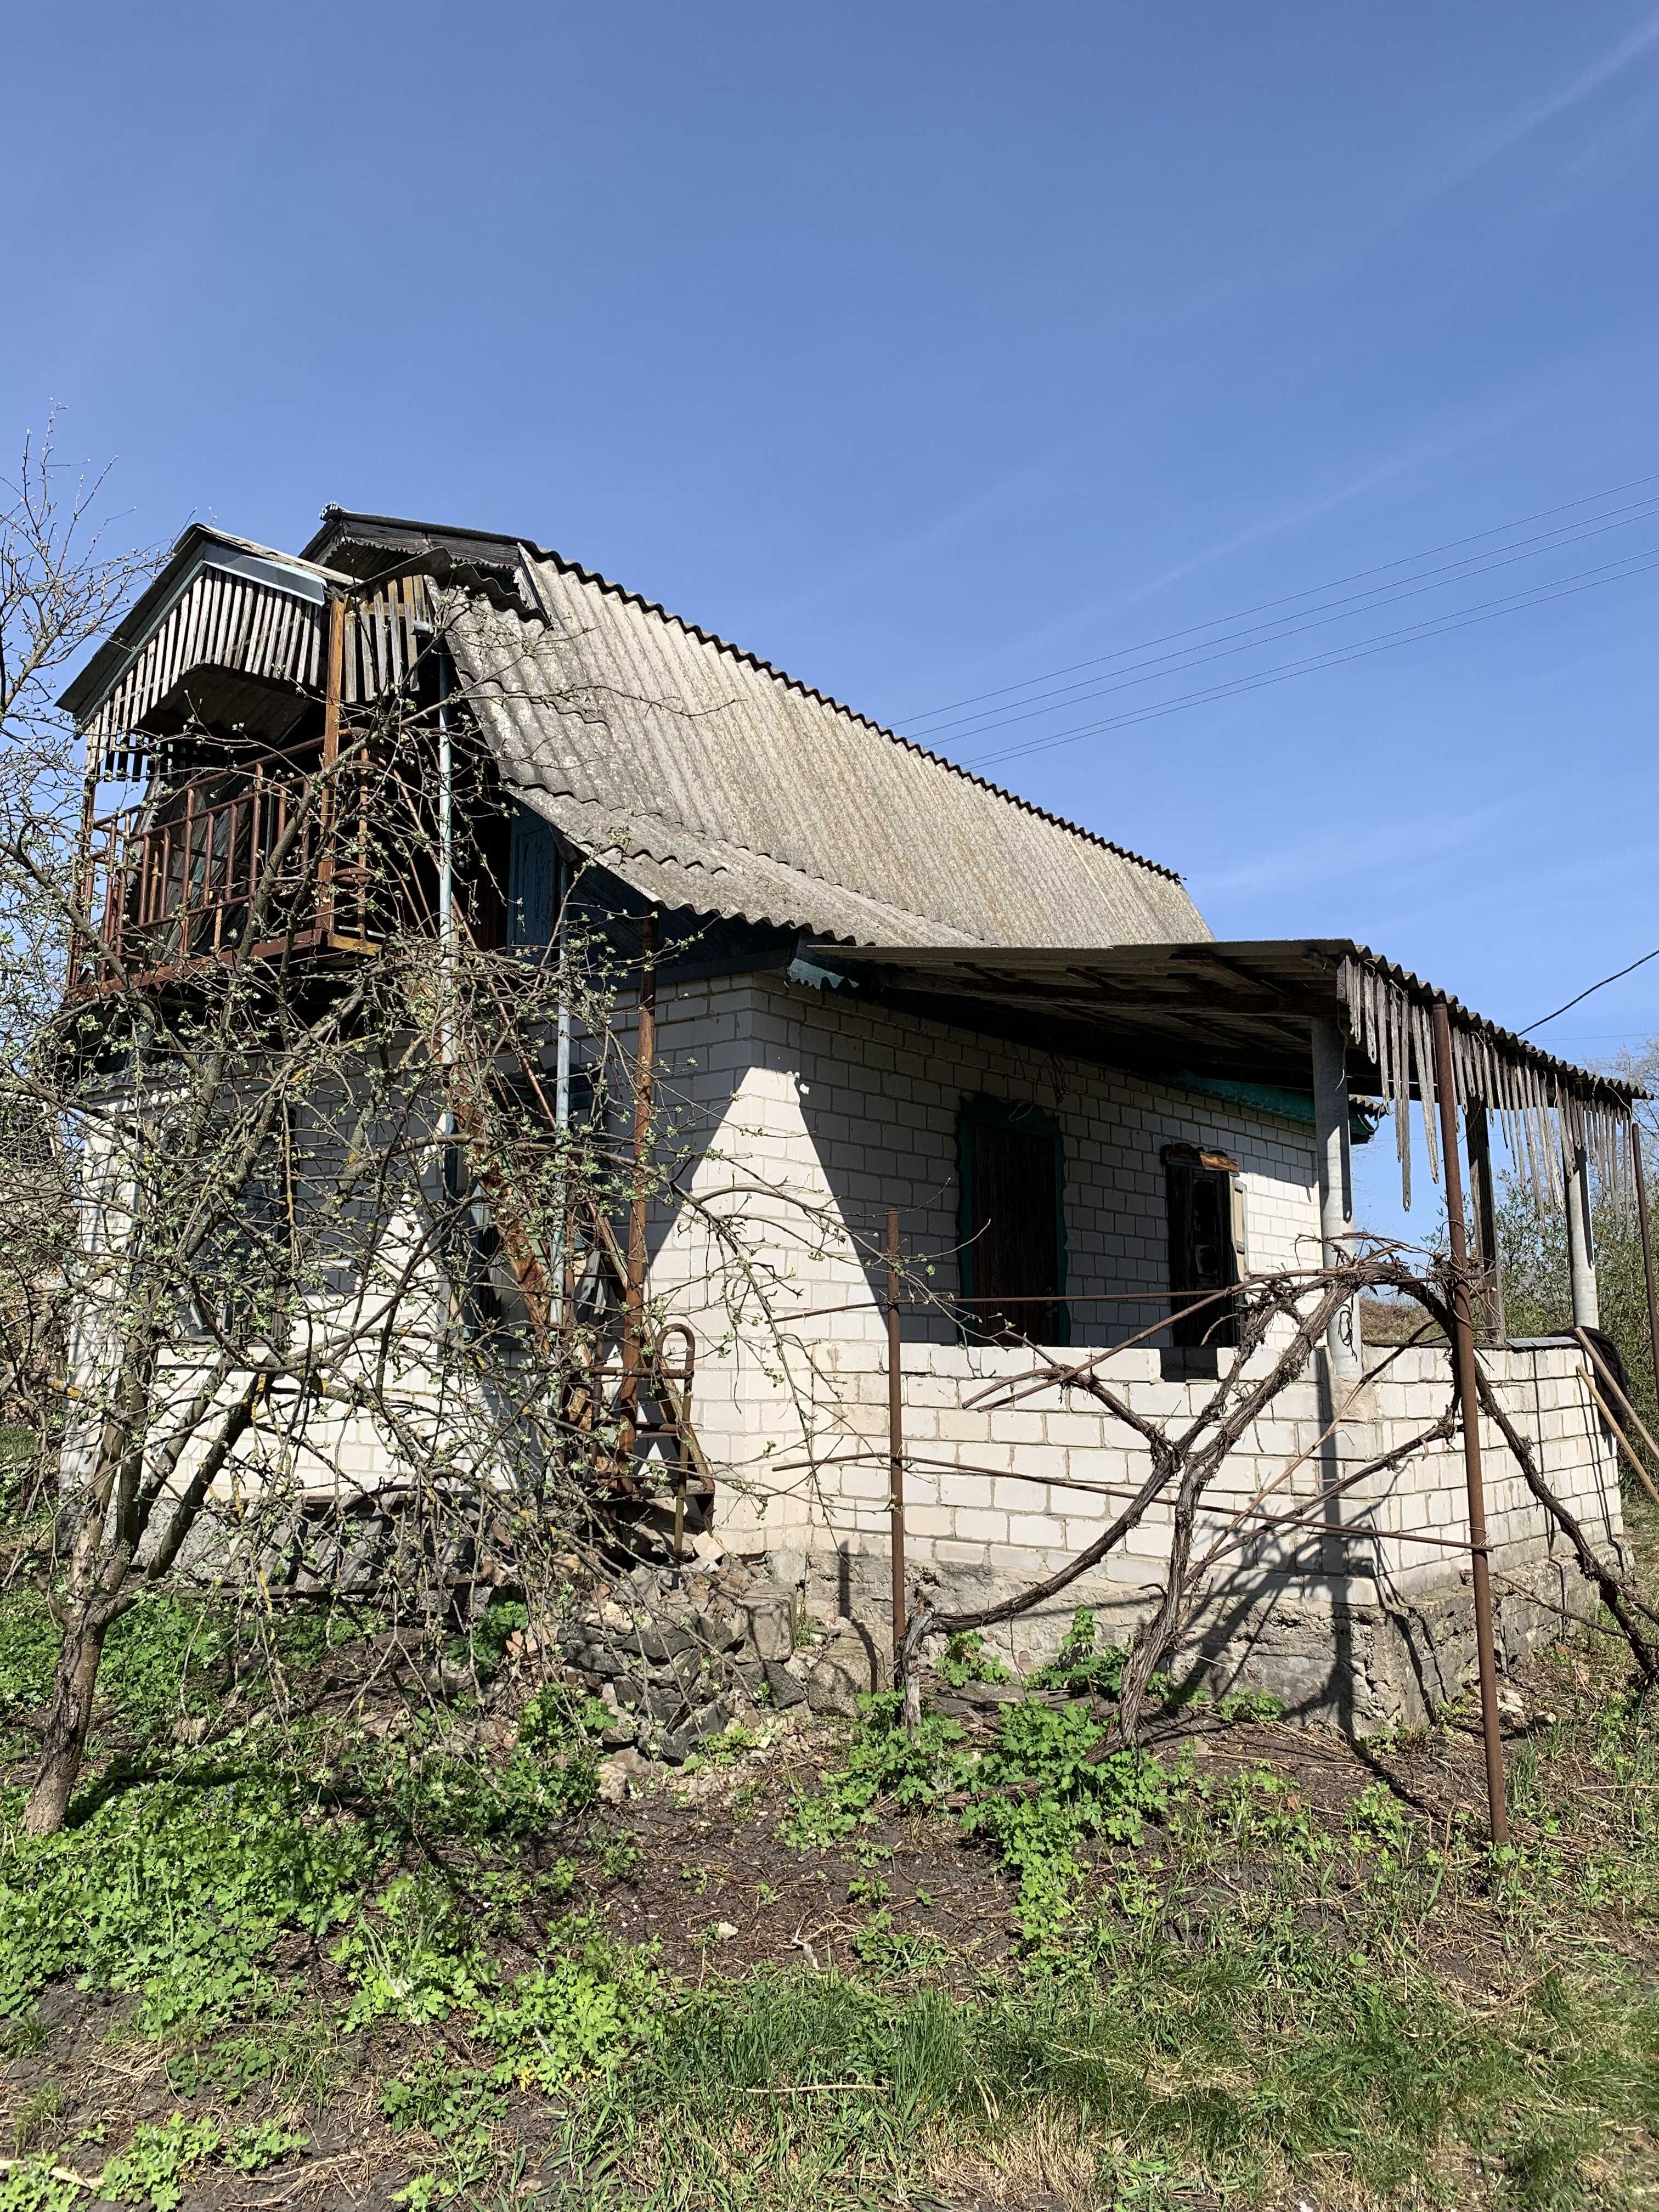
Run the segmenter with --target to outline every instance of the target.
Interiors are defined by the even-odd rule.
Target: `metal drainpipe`
[[[440,946],[439,1049],[445,1081],[445,1103],[440,1120],[446,1196],[452,1200],[459,1196],[454,1116],[447,1103],[447,1075],[453,1055],[452,1002],[453,946],[453,752],[449,702],[449,659],[441,641],[438,647],[437,678],[438,756],[438,908]]]
[[[1595,1263],[1588,1154],[1584,1146],[1573,1146],[1570,1139],[1564,1146],[1563,1157],[1572,1321],[1576,1328],[1600,1328],[1599,1300]]]
[[[556,1026],[555,1122],[562,1162],[564,1142],[569,1122],[571,1056],[571,1012],[565,963],[566,955],[564,903],[567,894],[563,859],[560,859],[556,875],[555,944],[559,976]],[[561,1325],[564,1322],[565,1251],[568,1205],[568,1164],[562,1166],[550,1275],[555,1302]]]

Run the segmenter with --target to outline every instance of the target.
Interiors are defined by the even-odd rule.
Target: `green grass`
[[[64,1983],[122,1996],[119,2033],[163,2053],[174,2112],[88,2154],[46,2091],[14,2112],[19,2164],[0,2172],[0,2212],[58,2212],[85,2194],[52,2178],[53,2160],[155,2212],[295,2157],[356,2080],[412,2208],[507,2199],[532,2172],[546,2203],[790,2212],[987,2197],[1152,2208],[1205,2189],[1233,2202],[1568,2208],[1636,2203],[1659,2178],[1659,1729],[1602,1652],[1559,1658],[1560,1720],[1538,1728],[1511,1762],[1516,1850],[1492,1859],[1473,1821],[1433,1828],[1382,1778],[1322,1808],[1266,1762],[1208,1778],[1203,1761],[1101,1752],[1101,1724],[1086,1700],[1119,1667],[1084,1621],[1045,1683],[1075,1701],[1007,1705],[980,1740],[936,1715],[909,1737],[888,1698],[825,1746],[817,1785],[760,1816],[754,1856],[840,1871],[847,1918],[838,1966],[720,1975],[715,1948],[684,1980],[605,1926],[606,1885],[639,1875],[641,1847],[596,1822],[592,1716],[552,1692],[527,1705],[506,1752],[465,1750],[445,1711],[404,1714],[394,1735],[367,1732],[347,1713],[225,1724],[224,1686],[288,1668],[296,1696],[339,1661],[341,1630],[317,1615],[279,1639],[214,1608],[158,1599],[138,1607],[112,1648],[98,1750],[61,1836],[25,1838],[17,1787],[0,1791],[0,2014],[15,2021],[8,2050],[38,2070],[53,2046],[35,2008]],[[921,1838],[981,1887],[983,1929],[1001,1929],[1001,1964],[907,1919],[897,1860]],[[35,1598],[0,1602],[0,1697],[36,1703],[56,1639]],[[226,1728],[210,1747],[175,1743],[173,1720],[200,1711]],[[671,1864],[705,1868],[713,1845],[689,1829]],[[728,1909],[714,1886],[695,1901],[712,1923]]]
[[[1423,1978],[1390,1976],[1333,1947],[1303,1942],[1271,1913],[1209,1929],[1201,1943],[1160,1936],[1125,1947],[1115,1938],[1066,1975],[1036,1977],[968,1999],[931,1989],[897,1994],[838,1977],[768,1974],[686,1997],[660,2044],[618,2081],[586,2091],[579,2103],[583,2150],[622,2145],[619,2164],[675,2202],[706,2201],[685,2184],[698,2172],[708,2201],[759,2205],[856,2203],[874,2176],[918,2189],[950,2148],[1019,2156],[1022,2137],[1077,2146],[1073,2160],[1108,2187],[1122,2145],[1140,2165],[1250,2197],[1336,2166],[1357,2189],[1386,2199],[1425,2177],[1449,2154],[1483,2165],[1510,2201],[1526,2205],[1571,2201],[1563,2185],[1589,2156],[1617,2153],[1620,2129],[1659,2122],[1659,1998],[1590,2004],[1550,1984],[1512,2013],[1499,2036]],[[674,2160],[681,2165],[675,2198],[665,2181]]]

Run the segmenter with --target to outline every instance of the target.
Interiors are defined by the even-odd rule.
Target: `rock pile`
[[[802,1614],[799,1592],[759,1571],[729,1560],[693,1561],[682,1570],[642,1563],[543,1634],[556,1650],[566,1680],[579,1682],[608,1706],[611,1718],[600,1740],[611,1751],[631,1746],[647,1757],[680,1765],[700,1743],[746,1714],[806,1706],[815,1712],[851,1713],[858,1693],[876,1686],[872,1649],[848,1623],[826,1634]]]

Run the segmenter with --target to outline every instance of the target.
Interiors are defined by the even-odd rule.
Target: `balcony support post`
[[[84,943],[96,939],[99,926],[91,911],[94,881],[92,858],[95,798],[102,743],[88,733],[86,737],[83,788],[74,862],[71,920],[67,953],[66,988],[73,989],[77,981]],[[112,872],[115,857],[112,848],[111,868]]]
[[[634,1080],[633,1181],[629,1208],[618,1407],[620,1416],[619,1455],[625,1463],[632,1456],[638,1429],[640,1401],[645,1362],[645,1314],[653,1067],[656,1046],[656,975],[659,945],[659,916],[652,909],[641,920]]]
[[[325,938],[333,926],[333,883],[332,825],[339,750],[346,607],[343,594],[331,592],[327,603],[326,663],[319,808],[318,909],[317,927]]]

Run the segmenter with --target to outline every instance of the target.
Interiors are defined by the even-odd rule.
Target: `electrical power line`
[[[1029,678],[897,718],[896,726],[915,726],[988,698],[1000,697],[1085,668],[1101,665],[1154,647],[1229,624],[1400,568],[1411,566],[1444,552],[1612,497],[1659,479],[1659,471],[1650,472],[1581,498],[1536,511],[1437,545],[1251,605],[1225,616],[1160,635],[1136,644],[1035,675]]]
[[[1543,534],[1542,540],[1524,542],[1522,549],[1455,563],[1428,574],[1439,580],[1422,581],[1412,575],[1336,604],[1338,611],[1311,610],[1303,617],[1279,617],[1275,622],[1228,634],[1206,648],[1189,647],[1131,665],[1129,669],[1110,681],[1095,678],[1045,694],[1012,710],[994,709],[938,725],[924,735],[932,743],[950,733],[981,735],[1057,711],[1056,703],[1069,693],[1079,695],[1066,702],[1074,705],[1224,658],[1260,649],[1263,645],[1355,617],[1359,614],[1448,587],[1449,581],[1468,580],[1567,545],[1575,545],[1659,514],[1659,500],[1648,500],[1620,511],[1618,518]],[[1368,600],[1375,605],[1363,609],[1353,602]],[[1452,568],[1464,572],[1452,579]]]
[[[1620,980],[1659,956],[1659,946],[1627,965],[1594,983],[1549,1014],[1539,1018],[1517,1033],[1523,1036],[1552,1021],[1613,981]]]
[[[975,769],[993,763],[1053,749],[1226,697],[1233,696],[1430,637],[1439,635],[1566,596],[1573,596],[1659,567],[1659,546],[1526,593],[1512,594],[1392,633],[1185,695],[1168,702],[969,758],[963,764]]]

